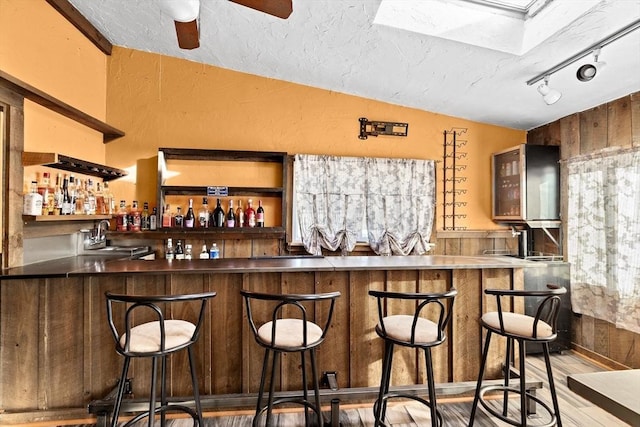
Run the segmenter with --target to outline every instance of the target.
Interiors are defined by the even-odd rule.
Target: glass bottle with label
[[[256,226],[259,227],[265,227],[264,210],[262,204],[262,200],[259,200],[259,206],[256,212]]]
[[[194,228],[195,226],[195,216],[193,208],[193,200],[189,198],[189,203],[187,212],[185,216],[184,217],[184,227],[187,228]]]
[[[109,188],[108,182],[104,182],[103,187],[103,192],[104,202],[106,210],[106,214],[111,215],[115,212],[115,201],[114,197]]]
[[[175,255],[174,255],[176,260],[184,260],[185,258],[184,248],[183,248],[181,240],[177,240],[176,245],[175,251]]]
[[[146,231],[150,230],[150,216],[148,202],[144,202],[143,205],[143,210],[141,216],[141,224],[140,228],[142,231]]]
[[[201,228],[208,228],[209,226],[209,218],[210,214],[208,206],[208,201],[207,197],[203,197],[202,205],[198,213],[198,221],[197,225]]]
[[[171,238],[168,238],[167,240],[167,244],[165,250],[165,259],[169,260],[173,260],[175,256]]]
[[[202,249],[199,256],[199,259],[209,259],[209,252],[208,252],[206,244],[203,244]]]
[[[191,260],[193,256],[192,251],[192,245],[190,244],[185,244],[184,257],[185,260]]]
[[[213,212],[212,217],[212,219],[211,223],[213,227],[224,227],[225,225],[225,215],[223,210],[221,206],[221,202],[219,198],[218,197],[216,207]]]
[[[119,210],[116,217],[116,230],[122,232],[128,231],[128,213],[126,209],[126,204],[125,200],[121,200]]]
[[[141,213],[138,208],[138,201],[134,200],[132,204],[131,210],[129,214],[129,220],[128,229],[133,232],[137,232],[141,230]]]
[[[181,208],[179,205],[176,209],[177,211],[175,215],[172,219],[173,227],[178,228],[183,228],[184,226],[184,216],[182,215]]]
[[[23,206],[23,214],[37,216],[42,215],[43,211],[43,199],[42,195],[38,192],[37,187],[37,181],[32,181],[30,185],[29,192],[24,195]]]
[[[209,258],[212,259],[217,259],[220,257],[219,254],[219,249],[216,243],[214,241],[211,246],[209,252]]]
[[[56,177],[56,182],[54,192],[54,214],[59,215],[61,214],[63,198],[62,185],[62,180],[61,175],[59,172]]]
[[[154,207],[151,216],[150,214],[149,224],[149,228],[152,232],[153,231],[157,230],[157,207]]]
[[[171,209],[169,204],[166,204],[162,215],[162,219],[161,224],[162,228],[170,228],[172,225],[172,220]]]
[[[89,215],[95,215],[96,211],[96,198],[93,181],[91,178],[86,181],[86,194],[85,209],[85,213]]]
[[[244,227],[245,225],[244,212],[242,205],[242,201],[238,199],[238,205],[236,211],[236,227]]]
[[[50,200],[50,176],[49,172],[43,172],[42,176],[37,185],[37,191],[42,197],[42,214],[47,215],[49,214]]]
[[[96,182],[95,201],[95,212],[99,215],[103,215],[107,214],[107,211],[104,198],[104,192],[100,182]]]
[[[256,225],[256,218],[255,211],[252,206],[252,199],[248,199],[247,203],[247,207],[245,211],[245,226],[250,227],[255,227]]]
[[[229,209],[227,213],[226,220],[226,226],[230,228],[234,228],[235,226],[235,214],[233,206],[233,200],[229,200]]]
[[[70,191],[69,184],[69,180],[65,177],[63,181],[63,195],[61,211],[61,215],[71,215],[74,209],[72,197]]]

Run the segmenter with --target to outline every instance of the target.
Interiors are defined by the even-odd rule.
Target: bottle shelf
[[[282,195],[284,191],[282,187],[228,187],[229,196],[251,196],[255,195],[276,196]],[[165,196],[168,195],[176,195],[189,196],[187,195],[207,196],[207,186],[161,186],[162,190]],[[213,198],[218,196],[209,196]],[[223,198],[227,196],[219,196]]]
[[[213,238],[221,240],[246,239],[281,239],[285,237],[285,231],[284,227],[260,227],[244,228],[208,228],[204,229],[200,228],[188,229],[167,228],[151,231],[127,232],[107,231],[107,239],[127,238],[126,239],[158,239],[163,240],[167,238],[188,239],[208,239]]]
[[[67,171],[101,178],[105,181],[108,181],[126,176],[127,172],[123,170],[107,166],[78,159],[57,153],[25,152],[22,154],[23,166],[30,166],[39,165]]]
[[[112,215],[38,215],[40,216],[23,215],[22,217],[25,222],[55,222],[76,221],[80,221],[101,220],[105,219],[110,220],[112,217]]]

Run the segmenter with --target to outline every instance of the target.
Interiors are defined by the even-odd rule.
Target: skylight
[[[410,0],[404,1],[382,0],[373,23],[413,32],[442,38],[521,56],[538,45],[598,4],[599,0],[578,0],[569,2],[555,0]]]

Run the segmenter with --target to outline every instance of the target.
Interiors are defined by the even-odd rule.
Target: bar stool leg
[[[424,348],[426,365],[428,386],[428,391],[430,407],[430,411],[432,422],[431,421],[432,427],[438,427],[439,421],[437,414],[437,407],[435,389],[435,384],[432,363],[431,347]]]
[[[151,381],[151,385],[148,422],[148,427],[153,427],[156,402],[156,390],[157,368],[157,361],[158,357],[152,357]]]
[[[526,365],[525,354],[525,345],[523,340],[518,340],[519,357],[520,391],[520,401],[521,427],[527,427],[527,405],[526,384],[526,380],[525,369]]]
[[[381,379],[378,399],[374,405],[374,409],[375,427],[384,426],[383,420],[386,418],[386,402],[385,395],[388,394],[390,379],[394,345],[392,342],[385,340],[384,353],[385,351],[383,362]]]
[[[554,408],[556,420],[557,427],[562,427],[561,418],[557,396],[552,371],[551,362],[550,364],[549,346],[547,342],[542,343],[543,351],[549,384],[550,391]]]
[[[254,418],[252,425],[255,427],[257,426],[259,415],[261,411],[262,407],[262,402],[267,371],[269,356],[269,350],[265,348],[265,352],[263,361],[263,365],[260,384],[259,388],[257,401],[256,406],[256,410]]]
[[[203,427],[202,409],[200,399],[198,383],[197,379],[197,375],[194,361],[193,350],[190,345],[187,350],[188,350],[188,355],[191,374],[193,391],[195,402],[196,412],[197,410],[198,427]]]
[[[266,427],[271,427],[271,420],[273,408],[273,403],[275,391],[275,378],[279,360],[280,358],[280,352],[274,350],[272,357],[272,365],[270,383],[270,389],[268,399],[267,416],[266,423]]]
[[[504,385],[505,389],[503,393],[503,416],[507,417],[508,411],[508,390],[506,390],[510,383],[511,367],[515,362],[513,358],[514,347],[512,338],[507,338],[505,358],[504,367]]]
[[[121,377],[119,382],[115,405],[114,404],[113,417],[111,423],[111,427],[115,427],[117,426],[120,409],[125,387],[126,379],[130,363],[130,358],[125,356]]]
[[[480,392],[482,385],[482,381],[484,374],[489,347],[491,336],[491,331],[487,331],[484,349],[483,350],[481,364],[477,384],[470,418],[469,423],[469,427],[473,427],[475,415],[477,409],[478,401],[479,403]]]
[[[322,413],[320,401],[319,381],[318,380],[316,358],[316,353],[315,348],[310,349],[311,366],[312,370],[314,391],[315,397],[314,399],[317,410],[318,423],[318,427],[324,427],[324,419]]]
[[[164,408],[167,403],[166,382],[166,375],[167,355],[163,356],[162,355],[161,372],[161,406]],[[161,413],[161,426],[164,427],[166,424],[166,411],[162,410]]]
[[[304,408],[305,420],[305,426],[309,426],[309,408],[306,404],[308,401],[307,378],[306,368],[306,364],[305,351],[300,351],[301,363],[301,368],[303,399],[305,402]]]

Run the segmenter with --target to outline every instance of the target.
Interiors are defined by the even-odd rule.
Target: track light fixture
[[[550,88],[548,85],[549,76],[545,76],[542,84],[538,86],[537,91],[542,95],[543,99],[547,105],[551,105],[557,102],[562,96],[561,92],[555,89]]]
[[[577,80],[584,82],[592,80],[596,75],[596,73],[602,69],[606,63],[599,60],[600,53],[601,49],[599,47],[593,51],[594,59],[594,64],[586,64],[578,68],[576,74]]]

